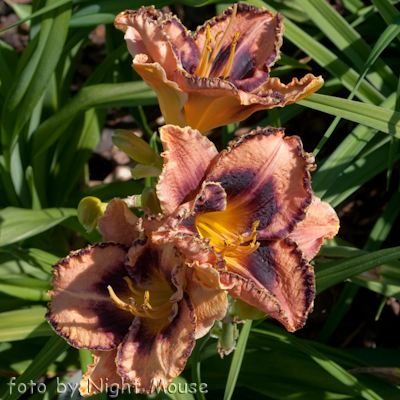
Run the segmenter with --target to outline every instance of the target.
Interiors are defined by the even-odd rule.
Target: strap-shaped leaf
[[[50,336],[53,332],[48,323],[44,318],[47,311],[46,307],[34,307],[25,309],[0,313],[0,341],[15,341],[24,339],[29,337],[29,338],[41,336]]]
[[[68,349],[69,346],[64,339],[59,336],[54,334],[49,340],[22,375],[16,380],[14,390],[8,390],[2,398],[4,400],[16,400],[23,394],[15,389],[19,383],[26,383],[37,380],[57,358],[61,354]]]
[[[318,293],[319,293],[336,284],[354,276],[383,264],[389,261],[400,258],[400,247],[396,247],[377,251],[364,255],[333,262],[325,263],[321,267],[320,265],[316,267],[316,284]]]
[[[13,207],[8,207],[0,211],[0,247],[8,245],[19,241],[43,232],[58,224],[71,216],[76,216],[76,209],[62,208],[53,208],[41,210],[32,210]]]

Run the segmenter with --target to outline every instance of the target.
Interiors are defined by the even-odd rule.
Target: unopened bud
[[[250,305],[247,303],[239,299],[236,299],[234,303],[234,308],[235,318],[241,320],[248,320],[246,319],[254,320],[258,320],[266,317],[267,314],[255,307]]]
[[[115,134],[112,138],[113,143],[121,150],[127,154],[131,158],[141,164],[148,165],[152,165],[156,166],[160,169],[162,169],[163,163],[162,159],[151,147],[146,141],[140,138],[133,133],[129,131],[120,129],[114,131]]]
[[[151,212],[155,214],[162,213],[161,207],[154,188],[153,188],[148,187],[143,190],[141,197],[141,202],[142,208],[149,208]]]
[[[131,172],[133,179],[137,180],[140,179],[147,177],[156,177],[160,175],[161,174],[161,170],[158,166],[154,165],[150,165],[138,164],[132,169],[131,168]]]
[[[87,233],[90,233],[94,231],[97,225],[99,217],[104,214],[104,212],[107,206],[107,203],[102,203],[100,199],[92,196],[89,196],[82,199],[79,204],[77,211],[78,219],[82,226],[86,229]]]

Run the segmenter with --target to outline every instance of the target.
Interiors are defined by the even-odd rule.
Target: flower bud
[[[86,229],[87,233],[90,233],[94,231],[96,227],[98,222],[98,218],[103,214],[106,208],[108,203],[102,203],[100,199],[92,196],[88,196],[81,200],[78,206],[77,213],[78,219],[82,226]]]
[[[141,164],[148,165],[152,165],[157,166],[160,170],[163,165],[163,161],[161,157],[152,149],[148,143],[131,132],[123,129],[119,129],[114,132],[115,134],[112,138],[113,143],[121,150],[127,154],[131,158]]]
[[[141,197],[141,204],[142,208],[149,208],[151,212],[155,214],[162,213],[162,211],[154,188],[153,188],[148,187],[143,190]]]
[[[133,179],[137,180],[140,179],[147,177],[156,177],[160,175],[161,174],[161,170],[158,166],[152,165],[137,164],[132,170],[131,168],[131,172]]]
[[[234,304],[235,316],[239,318],[237,319],[244,320],[248,320],[246,319],[254,320],[258,320],[266,317],[267,314],[266,314],[257,308],[248,304],[243,301],[239,299],[236,299]]]

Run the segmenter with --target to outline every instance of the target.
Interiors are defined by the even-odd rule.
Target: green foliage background
[[[83,197],[93,195],[104,201],[143,192],[144,184],[140,181],[117,182],[88,188],[88,161],[97,146],[109,107],[128,107],[138,126],[149,132],[142,106],[157,105],[157,97],[130,69],[131,60],[121,34],[112,25],[116,14],[126,8],[135,9],[143,5],[166,6],[173,1],[79,0],[34,0],[32,5],[19,5],[6,1],[22,19],[30,24],[28,45],[21,55],[0,39],[0,79],[1,135],[0,150],[0,392],[5,400],[18,399],[18,391],[8,392],[9,377],[21,375],[16,384],[45,376],[48,391],[42,395],[36,393],[30,397],[50,399],[56,397],[56,375],[65,383],[70,377],[68,373],[92,363],[90,352],[69,347],[63,339],[54,334],[44,318],[52,266],[70,250],[76,231],[91,244],[102,239],[98,233],[87,234],[76,219],[76,206]],[[327,78],[323,89],[297,104],[267,112],[259,125],[283,125],[310,108],[336,117],[322,136],[314,151],[319,166],[313,177],[313,188],[317,196],[339,209],[347,204],[351,195],[382,171],[387,171],[387,184],[398,186],[392,176],[394,164],[400,157],[400,87],[398,73],[400,69],[400,14],[394,0],[341,0],[347,11],[345,19],[324,0],[254,0],[247,3],[284,13],[285,19],[285,41],[290,42],[312,58]],[[206,338],[199,341],[185,371],[177,382],[207,382],[208,394],[157,394],[156,398],[189,399],[248,398],[269,399],[399,399],[399,369],[393,368],[387,373],[390,380],[372,374],[351,374],[347,370],[358,367],[378,367],[398,365],[399,353],[396,348],[387,353],[362,349],[355,355],[349,349],[343,350],[325,344],[335,331],[361,286],[383,295],[382,308],[388,296],[400,300],[400,247],[384,248],[385,241],[393,228],[400,209],[400,194],[397,189],[377,220],[362,250],[339,238],[325,244],[315,262],[318,294],[347,279],[337,303],[315,341],[301,339],[270,324],[249,321],[242,328],[236,352],[223,360],[219,359],[213,340]],[[70,89],[76,64],[88,40],[88,35],[98,24],[106,24],[106,56],[76,94],[72,96]],[[311,67],[284,54],[275,74]],[[342,140],[328,141],[342,118],[353,123]],[[357,274],[380,266],[379,281]],[[223,144],[233,138],[234,126],[223,128]],[[191,7],[200,7],[210,3],[197,0],[185,0],[184,4]],[[386,48],[397,55],[389,60],[380,55]],[[228,4],[215,3],[216,12],[221,11]],[[120,398],[136,398],[134,394],[123,393]],[[337,92],[347,93],[348,99],[336,97]],[[321,149],[325,150],[323,160],[318,157]],[[104,392],[96,397],[107,399]]]

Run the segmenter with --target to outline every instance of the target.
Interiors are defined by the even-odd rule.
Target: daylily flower
[[[160,135],[165,151],[161,154],[164,159],[164,167],[157,186],[157,192],[163,212],[170,217],[152,236],[155,243],[173,243],[192,261],[191,266],[204,287],[224,289],[234,298],[238,298],[268,314],[282,323],[289,332],[301,328],[312,309],[315,295],[315,281],[313,269],[309,262],[317,253],[325,238],[332,238],[338,231],[339,221],[332,207],[314,196],[311,186],[310,172],[315,168],[313,155],[303,151],[301,140],[298,136],[284,137],[284,128],[259,128],[229,144],[228,149],[218,153],[214,145],[196,130],[169,125],[160,128]]]
[[[172,380],[181,373],[197,339],[207,333],[216,319],[222,319],[226,314],[227,302],[225,291],[206,290],[193,278],[193,270],[187,267],[183,255],[170,243],[160,246],[151,242],[151,235],[163,222],[162,217],[138,219],[121,199],[114,199],[109,204],[103,216],[99,218],[100,233],[106,241],[71,253],[54,267],[53,289],[48,294],[52,297],[46,317],[55,331],[74,347],[94,350],[94,364],[89,367],[81,382],[80,391],[84,398],[96,394],[113,385],[123,389],[127,386],[134,386],[136,391],[151,393],[157,387],[165,389]]]
[[[190,126],[204,133],[216,127],[242,121],[256,111],[276,107],[281,107],[299,101],[319,89],[323,83],[323,78],[308,74],[299,81],[295,78],[287,85],[281,83],[279,79],[269,77],[271,67],[280,59],[280,50],[284,28],[281,14],[274,15],[266,9],[261,9],[242,3],[237,3],[199,27],[193,35],[185,28],[177,17],[157,10],[152,6],[133,11],[126,10],[118,15],[115,20],[115,27],[124,32],[129,52],[133,57],[133,67],[143,79],[157,94],[161,111],[167,124],[175,124],[182,127]]]

